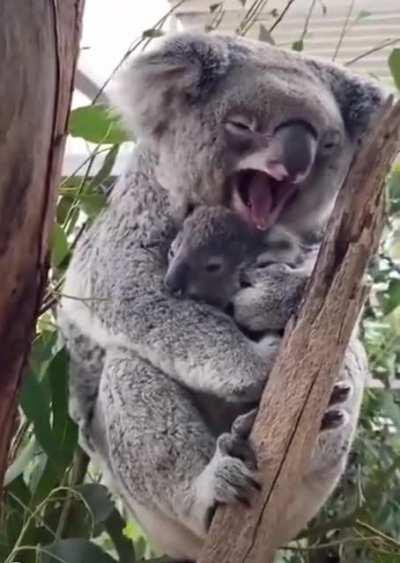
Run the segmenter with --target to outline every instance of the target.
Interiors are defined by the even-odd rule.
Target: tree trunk
[[[265,487],[250,511],[239,507],[222,507],[218,509],[199,563],[270,563],[273,559],[280,528],[288,505],[309,461],[334,382],[337,377],[352,331],[361,311],[367,292],[363,279],[370,257],[376,252],[384,222],[384,189],[387,174],[399,148],[400,126],[400,101],[393,107],[390,99],[381,117],[356,157],[338,197],[325,240],[322,245],[313,275],[298,313],[290,322],[286,330],[281,350],[269,379],[251,437],[255,446]]]
[[[54,219],[57,186],[59,182],[76,61],[78,53],[83,6],[83,0],[0,0],[0,113],[0,348],[0,487],[3,482],[20,385],[29,352],[35,323],[47,277],[49,241]]]

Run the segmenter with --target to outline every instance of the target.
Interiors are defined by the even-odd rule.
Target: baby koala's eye
[[[175,255],[175,252],[173,246],[171,246],[168,251],[168,261],[171,261]]]
[[[211,261],[206,264],[205,269],[208,273],[217,273],[221,271],[222,267],[222,262],[216,261]]]

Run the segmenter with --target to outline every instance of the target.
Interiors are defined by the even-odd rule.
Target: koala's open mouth
[[[291,182],[287,179],[277,180],[265,172],[259,170],[245,169],[234,173],[230,180],[230,187],[233,207],[242,217],[256,226],[259,230],[266,230],[276,222],[280,215],[288,200],[298,188],[300,184]]]

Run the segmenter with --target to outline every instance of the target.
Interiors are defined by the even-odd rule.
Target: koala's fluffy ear
[[[225,74],[229,65],[229,54],[226,44],[214,37],[193,33],[179,33],[164,40],[160,46],[135,58],[117,77],[111,96],[113,103],[123,119],[124,125],[135,134],[158,137],[168,125],[168,121],[178,112],[184,112],[185,106],[196,100],[201,96],[206,96],[220,76]]]
[[[322,61],[312,61],[310,64],[318,75],[329,87],[332,91],[336,99],[341,112],[346,129],[351,139],[355,142],[358,142],[366,131],[371,121],[377,114],[390,93],[378,82],[351,72],[343,67]]]

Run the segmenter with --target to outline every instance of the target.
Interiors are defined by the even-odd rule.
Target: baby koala
[[[269,233],[257,230],[228,208],[221,206],[198,206],[185,220],[181,229],[171,244],[168,259],[169,263],[164,281],[167,289],[172,293],[189,297],[225,309],[231,301],[233,296],[245,283],[244,271],[246,267],[259,261],[263,266],[270,262],[295,263],[300,253],[299,248],[289,233],[272,229]]]

